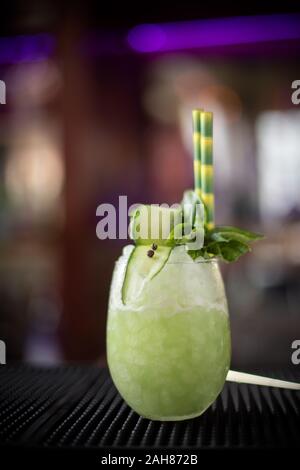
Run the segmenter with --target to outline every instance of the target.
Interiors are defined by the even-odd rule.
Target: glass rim
[[[192,266],[196,264],[207,264],[218,263],[219,259],[220,258],[214,257],[212,258],[206,259],[202,258],[189,261],[171,261],[167,260],[165,264],[166,265],[173,265],[177,264],[182,265],[184,264]],[[128,259],[124,260],[120,259],[115,260],[115,264],[128,264]]]

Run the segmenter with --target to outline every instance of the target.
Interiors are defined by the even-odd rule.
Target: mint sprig
[[[240,242],[236,240],[228,240],[225,242],[221,242],[217,241],[209,242],[204,245],[202,249],[197,252],[193,252],[189,251],[189,255],[190,254],[194,260],[200,256],[206,259],[217,257],[223,259],[224,261],[231,262],[235,261],[242,255],[246,253],[251,249],[249,245],[245,243]]]
[[[236,261],[239,257],[252,250],[249,244],[265,237],[261,234],[230,226],[217,226],[211,230],[207,230],[204,223],[204,218],[196,220],[194,215],[196,211],[195,208],[196,204],[203,204],[203,203],[194,191],[185,191],[182,203],[184,213],[190,216],[189,220],[193,230],[204,230],[205,232],[203,248],[196,250],[188,250],[189,255],[195,260],[200,257],[207,259],[216,257],[228,262]],[[185,212],[190,210],[190,215]]]
[[[194,259],[201,257],[208,259],[215,257],[219,258],[227,262],[232,262],[237,260],[241,256],[251,251],[250,243],[263,238],[263,235],[233,227],[226,227],[218,226],[211,230],[206,232],[203,246],[201,250],[193,251],[188,251],[189,255]]]

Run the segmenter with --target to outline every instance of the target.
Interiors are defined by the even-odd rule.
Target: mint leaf
[[[250,251],[250,247],[246,244],[235,240],[233,240],[226,242],[213,242],[204,247],[200,250],[196,251],[188,251],[188,253],[192,258],[194,260],[200,257],[205,258],[203,259],[219,258],[227,262],[232,262],[237,260],[241,256],[246,253]]]
[[[191,251],[188,251],[189,255],[195,260],[201,256],[205,259],[209,259],[215,257],[223,260],[227,262],[232,262],[237,260],[241,256],[251,250],[249,243],[257,240],[263,238],[263,235],[234,227],[224,226],[220,226],[214,228],[214,229],[206,232],[205,236],[204,245],[202,249],[195,252]]]
[[[217,255],[208,251],[205,246],[202,249],[198,250],[189,250],[187,251],[189,255],[194,261],[200,257],[206,260],[207,260],[218,257],[217,256]]]
[[[229,240],[231,241],[219,243],[218,246],[222,259],[228,262],[232,262],[237,260],[239,257],[248,252],[251,250],[249,246],[249,245],[246,244],[236,240]]]
[[[201,250],[188,250],[187,252],[193,260],[195,260],[200,257],[204,257],[204,253],[202,248]]]
[[[222,246],[222,243],[216,242],[211,242],[205,246],[204,247],[205,253],[206,251],[206,256],[211,256],[209,257],[215,256],[213,257],[222,256],[220,247]]]
[[[235,227],[227,226],[218,226],[209,232],[208,236],[215,241],[224,242],[231,240],[236,240],[246,244],[263,238],[264,236],[261,234],[240,229]]]

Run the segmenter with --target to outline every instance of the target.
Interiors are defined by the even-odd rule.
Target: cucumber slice
[[[138,297],[142,291],[145,284],[155,277],[164,266],[168,259],[172,249],[172,247],[160,246],[158,245],[152,257],[148,257],[148,251],[151,250],[151,245],[146,246],[142,245],[136,247],[132,252],[129,259],[122,289],[122,299],[124,304],[128,303]]]
[[[140,205],[132,215],[130,225],[130,237],[134,240],[137,245],[149,245],[153,243],[164,246],[170,246],[174,245],[174,241],[168,238],[174,227],[182,222],[182,211],[181,207],[177,208],[166,208],[154,205]]]

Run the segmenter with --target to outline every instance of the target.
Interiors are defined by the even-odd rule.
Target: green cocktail
[[[108,363],[114,383],[126,402],[141,415],[156,420],[181,420],[198,416],[215,400],[222,388],[229,370],[231,349],[229,323],[226,298],[222,279],[216,257],[231,263],[250,250],[249,243],[259,239],[261,235],[229,226],[214,226],[213,166],[212,155],[212,114],[199,110],[193,110],[194,128],[194,161],[195,191],[185,191],[182,202],[175,209],[140,205],[131,216],[130,234],[136,245],[127,246],[116,264],[110,294],[107,334]]]
[[[216,398],[223,386],[230,365],[230,333],[226,299],[222,280],[216,260],[205,260],[193,261],[183,246],[174,247],[162,269],[151,279],[139,283],[135,275],[127,280],[125,298],[123,289],[129,259],[132,271],[140,270],[140,259],[147,256],[146,247],[139,247],[134,260],[130,257],[134,246],[128,246],[116,264],[111,290],[107,331],[107,346],[109,367],[114,383],[127,403],[142,416],[158,420],[182,420],[200,415]]]

